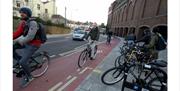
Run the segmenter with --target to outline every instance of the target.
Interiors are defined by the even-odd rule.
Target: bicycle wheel
[[[167,91],[167,89],[166,80],[165,82],[163,77],[157,77],[155,78],[154,78],[148,82],[148,87],[150,91]]]
[[[81,68],[82,68],[82,66],[86,63],[87,59],[88,56],[86,55],[88,54],[87,51],[88,50],[83,50],[85,51],[82,51],[78,59],[78,67]]]
[[[122,55],[118,56],[115,60],[115,64],[114,62],[115,67],[119,67],[120,65],[124,65],[123,64],[125,60],[125,59],[124,55]]]
[[[49,61],[50,59],[48,55],[46,54],[48,53],[42,52],[37,55],[31,58],[34,58],[32,59],[32,63],[30,63],[31,68],[31,72],[32,76],[36,78],[36,77],[40,77],[41,76],[48,70],[49,64],[50,62]]]
[[[124,75],[124,71],[123,67],[114,67],[110,69],[103,73],[102,77],[101,75],[101,80],[104,84],[108,85],[112,85],[116,83],[117,83],[123,79]]]

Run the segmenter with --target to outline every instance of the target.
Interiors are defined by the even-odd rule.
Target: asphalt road
[[[56,37],[52,38],[54,37],[48,38],[48,39],[46,43],[42,45],[40,49],[37,51],[47,51],[49,54],[51,58],[59,57],[61,54],[68,53],[68,52],[71,53],[69,52],[85,46],[87,43],[86,41],[74,40],[72,40],[72,35],[65,35],[67,36],[62,36]],[[106,37],[105,36],[101,36],[99,40],[99,42],[105,41],[106,39]]]

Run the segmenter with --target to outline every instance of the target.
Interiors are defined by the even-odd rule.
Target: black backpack
[[[40,39],[41,41],[41,43],[45,43],[47,41],[47,37],[45,29],[45,26],[40,22],[38,22],[34,19],[30,19],[29,21],[28,19],[26,26],[27,26],[26,29],[27,27],[26,32],[27,32],[28,32],[29,26],[30,21],[36,21],[38,25],[38,29],[39,28],[36,34],[34,39]],[[28,33],[25,33],[25,35],[26,34]]]
[[[156,45],[156,50],[160,51],[166,49],[167,44],[165,40],[160,33],[157,33],[158,39]]]

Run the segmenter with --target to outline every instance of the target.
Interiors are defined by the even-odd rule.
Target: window
[[[37,4],[37,9],[40,10],[40,4]]]
[[[45,9],[45,13],[48,13],[48,9]]]
[[[20,7],[20,3],[17,3],[17,7]]]

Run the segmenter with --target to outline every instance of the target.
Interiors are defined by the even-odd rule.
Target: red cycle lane
[[[86,66],[80,69],[79,69],[77,65],[78,59],[80,52],[78,52],[68,56],[58,58],[51,60],[48,71],[41,77],[37,78],[30,83],[26,88],[20,88],[20,79],[15,77],[15,75],[13,75],[13,91],[74,91],[74,90],[93,70],[108,54],[119,42],[119,40],[117,39],[113,39],[112,42],[111,46],[107,45],[104,43],[98,45],[98,53],[95,60],[90,60]]]

